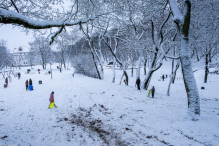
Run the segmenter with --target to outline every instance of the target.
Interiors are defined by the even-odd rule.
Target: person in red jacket
[[[50,104],[53,102],[54,102],[54,91],[52,91],[52,93],[50,95],[50,100],[49,98]],[[53,105],[56,107],[57,107],[55,104]],[[49,106],[48,108],[50,108]]]

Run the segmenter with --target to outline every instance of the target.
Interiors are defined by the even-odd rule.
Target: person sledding
[[[52,91],[52,93],[50,95],[50,100],[49,98],[50,104],[48,108],[49,109],[53,107],[53,106],[58,107],[55,105],[54,98],[54,91]]]

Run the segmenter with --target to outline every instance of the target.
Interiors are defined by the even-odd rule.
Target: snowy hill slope
[[[143,90],[139,91],[134,87],[135,83],[135,77],[130,77],[130,71],[128,71],[130,80],[129,87],[123,84],[118,86],[122,73],[120,70],[116,70],[116,84],[111,83],[112,77],[112,69],[105,69],[105,79],[102,81],[77,74],[72,78],[72,70],[64,70],[61,74],[57,69],[53,70],[53,79],[48,75],[43,75],[47,70],[41,69],[41,66],[35,66],[35,74],[25,74],[27,67],[17,71],[21,72],[21,79],[13,78],[6,89],[1,86],[0,91],[0,144],[11,144],[24,146],[27,145],[58,145],[87,145],[91,146],[102,145],[167,145],[217,145],[219,142],[219,97],[218,99],[219,92],[218,87],[219,75],[209,75],[209,79],[207,84],[203,84],[204,76],[204,70],[199,70],[194,73],[197,82],[201,100],[201,115],[198,121],[191,121],[187,113],[187,99],[183,80],[176,80],[175,84],[171,85],[170,97],[166,95],[169,78],[164,81],[158,81],[162,73],[171,74],[170,62],[165,62],[161,69],[155,72],[150,84],[151,86],[155,86],[156,91],[155,98],[147,98],[148,91]],[[55,101],[58,108],[48,109],[50,91],[54,91]],[[34,91],[25,91],[25,81],[30,78],[33,80]],[[177,77],[182,77],[180,68],[177,73]],[[1,75],[0,85],[5,84]],[[40,74],[37,73],[38,67],[42,70]],[[143,68],[140,79],[143,80]],[[38,80],[42,80],[43,84],[38,84]],[[205,86],[205,90],[200,90],[201,86]]]

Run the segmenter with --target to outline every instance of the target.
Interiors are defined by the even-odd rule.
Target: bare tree
[[[34,41],[29,43],[29,44],[33,50],[35,55],[40,56],[41,60],[40,58],[40,61],[42,65],[43,69],[46,69],[46,63],[48,63],[50,61],[51,57],[51,49],[49,43],[49,42],[46,38],[42,37],[38,37],[36,36]]]

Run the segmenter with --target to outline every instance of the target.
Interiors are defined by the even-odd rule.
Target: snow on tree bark
[[[194,117],[194,115],[199,114],[200,114],[200,102],[199,93],[197,87],[195,78],[193,73],[190,55],[189,38],[189,29],[190,21],[191,5],[191,1],[189,0],[185,0],[184,3],[184,15],[181,14],[177,5],[177,4],[176,0],[169,0],[171,9],[172,12],[174,17],[174,21],[178,26],[178,27],[180,34],[181,47],[180,50],[180,58],[182,69],[183,77],[186,90],[187,94],[188,102],[188,111],[191,116]]]
[[[175,78],[177,69],[178,69],[180,64],[180,59],[179,61],[178,59],[177,64],[174,71],[173,72],[168,85],[167,95],[170,96],[170,88],[171,84]]]

